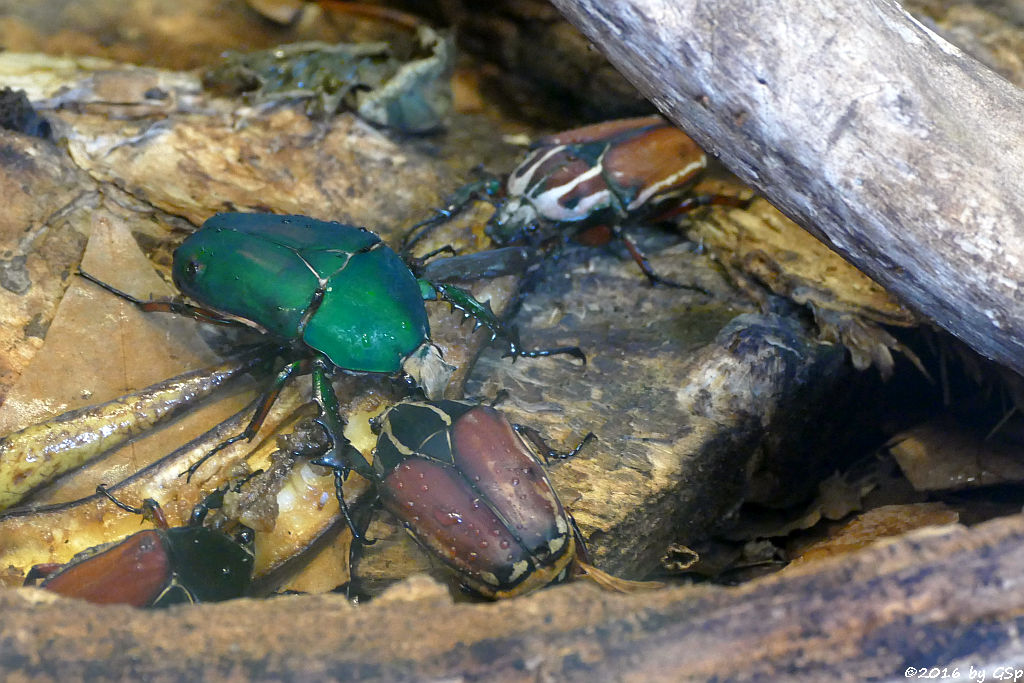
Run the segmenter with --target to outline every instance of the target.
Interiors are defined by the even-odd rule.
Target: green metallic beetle
[[[174,255],[173,280],[182,293],[212,308],[255,323],[271,336],[286,342],[299,342],[318,352],[337,367],[364,372],[396,373],[407,358],[429,339],[429,327],[420,284],[395,252],[385,246],[378,236],[368,230],[296,216],[236,213],[215,215],[181,245]]]
[[[515,331],[504,327],[489,307],[454,285],[418,279],[397,254],[368,229],[294,215],[223,213],[211,217],[174,252],[173,279],[179,290],[201,306],[171,301],[142,301],[82,272],[83,276],[144,310],[180,313],[205,322],[256,329],[274,340],[275,353],[287,361],[261,399],[260,406],[245,431],[220,444],[189,469],[191,475],[203,461],[226,445],[254,437],[283,385],[296,373],[311,372],[315,399],[321,409],[320,422],[337,445],[344,427],[330,377],[336,370],[405,376],[421,387],[430,399],[440,397],[454,368],[444,362],[439,349],[432,343],[424,301],[444,300],[489,329],[493,338],[500,335],[509,343],[509,355],[535,357],[564,353],[586,360],[578,346],[533,351],[521,349]]]

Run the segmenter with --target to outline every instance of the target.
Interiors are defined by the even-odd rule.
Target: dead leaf
[[[986,439],[984,434],[965,427],[946,415],[896,435],[888,443],[888,447],[906,477],[917,491],[945,491],[1007,483],[1024,483],[1024,448],[997,438]]]
[[[887,505],[865,512],[842,526],[826,540],[818,542],[796,553],[789,567],[796,566],[855,551],[883,538],[898,536],[923,527],[953,524],[958,522],[960,515],[941,503],[918,503],[903,505]]]
[[[219,358],[200,337],[197,322],[177,316],[146,313],[81,278],[74,278],[61,302],[42,347],[0,407],[0,433],[8,433],[72,409],[100,403],[191,370],[214,364]],[[92,495],[97,484],[119,482],[231,415],[249,400],[243,395],[211,406],[212,413],[192,412],[145,440],[131,444],[63,478],[58,483],[34,497],[33,503],[59,503]],[[140,297],[170,296],[174,290],[160,279],[135,242],[128,224],[112,213],[99,209],[94,212],[93,231],[82,264],[86,271]]]

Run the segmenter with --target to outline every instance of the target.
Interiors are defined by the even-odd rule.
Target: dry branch
[[[876,0],[851,4],[828,0],[770,3],[736,0],[709,3],[692,0],[627,0],[610,4],[596,0],[552,0],[643,93],[747,183],[914,308],[986,355],[1019,371],[1024,370],[1024,296],[1019,283],[1024,267],[1024,93],[919,24],[894,1]]]

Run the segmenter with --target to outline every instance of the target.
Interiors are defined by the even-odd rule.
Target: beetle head
[[[172,275],[175,286],[183,293],[190,294],[202,288],[201,282],[206,269],[206,264],[209,257],[205,248],[189,245],[176,249],[174,256],[174,266]]]
[[[499,207],[487,227],[486,232],[497,244],[504,245],[521,239],[530,231],[535,229],[539,216],[536,208],[529,200],[520,196],[511,198]]]

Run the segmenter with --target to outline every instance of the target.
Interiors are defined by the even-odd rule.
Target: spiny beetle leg
[[[350,471],[355,471],[372,481],[372,467],[344,435],[345,424],[340,416],[340,406],[330,378],[326,360],[322,358],[316,358],[312,373],[313,397],[320,409],[320,414],[316,420],[323,428],[332,444],[329,451],[311,462],[331,469],[334,475],[336,496],[340,510],[353,535],[353,539],[364,545],[370,545],[376,541],[366,539],[363,533],[357,527],[344,496],[344,482]]]
[[[447,198],[444,207],[436,209],[434,215],[416,224],[407,232],[402,241],[402,252],[407,253],[434,229],[462,211],[471,202],[477,199],[491,199],[501,190],[501,183],[499,179],[493,176],[488,175],[482,179],[463,185]]]
[[[200,466],[215,454],[226,447],[243,440],[249,441],[259,432],[270,410],[287,381],[300,369],[303,361],[294,361],[289,363],[279,372],[270,385],[260,398],[253,416],[244,431],[219,443],[189,467],[186,471],[181,473],[182,476],[187,475],[186,480],[188,482]]]
[[[706,194],[689,196],[681,200],[673,206],[655,217],[654,221],[664,221],[690,212],[700,207],[713,205],[718,206],[728,206],[746,209],[753,201],[755,196],[744,199],[736,196],[728,195]]]
[[[168,312],[186,316],[205,323],[251,329],[249,325],[241,321],[223,316],[212,310],[175,301],[142,300],[114,287],[84,271],[79,270],[78,275],[111,293],[135,305],[141,310],[148,312]]]
[[[161,529],[168,529],[169,525],[161,507],[158,502],[151,498],[144,499],[142,506],[138,507],[132,506],[120,500],[108,491],[104,484],[99,484],[96,488],[96,494],[104,496],[120,508],[130,513],[139,515],[151,522]]]
[[[223,507],[225,495],[230,491],[237,493],[248,482],[265,471],[261,469],[257,469],[235,481],[226,483],[210,493],[202,500],[194,506],[189,519],[188,526],[201,526],[205,520],[210,511]]]
[[[563,452],[552,449],[537,430],[531,427],[518,424],[514,424],[513,426],[517,433],[522,435],[531,442],[538,452],[545,460],[546,463],[554,459],[567,459],[575,456],[590,442],[596,438],[593,432],[588,432],[577,446],[568,452]]]
[[[489,303],[481,303],[465,290],[447,283],[428,283],[429,287],[436,293],[436,297],[448,302],[452,307],[463,312],[465,317],[472,317],[475,322],[474,329],[482,325],[489,329],[492,340],[500,335],[508,344],[508,355],[514,357],[528,357],[532,358],[563,354],[573,356],[586,364],[587,360],[582,350],[576,346],[567,346],[548,349],[521,349],[517,331],[504,325],[493,312]]]
[[[652,286],[662,285],[667,287],[688,289],[706,294],[710,294],[707,290],[697,285],[679,283],[662,277],[655,272],[645,254],[642,253],[635,243],[619,226],[615,226],[612,230],[615,237],[626,247],[633,259],[638,265]]]

